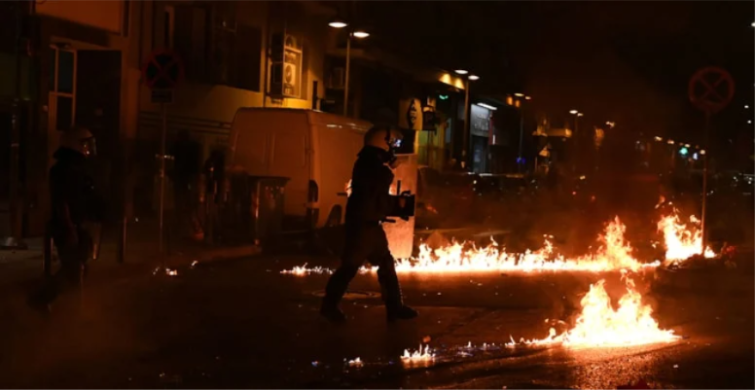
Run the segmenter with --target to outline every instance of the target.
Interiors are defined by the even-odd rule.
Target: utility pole
[[[15,24],[16,29],[15,46],[14,87],[14,95],[12,107],[11,140],[10,149],[8,209],[9,213],[9,229],[10,235],[3,240],[2,248],[9,249],[27,249],[26,245],[22,240],[22,213],[19,195],[20,185],[19,181],[20,159],[20,133],[21,69],[22,65],[21,58],[21,51],[23,46],[23,34],[24,19],[27,15],[29,6],[27,1],[15,1]]]
[[[468,78],[465,81],[465,92],[464,115],[464,128],[463,132],[462,153],[461,166],[463,169],[467,169],[468,163],[468,157],[470,130],[470,82]]]

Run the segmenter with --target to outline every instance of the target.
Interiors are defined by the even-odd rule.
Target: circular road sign
[[[721,68],[715,67],[706,67],[698,71],[691,77],[688,87],[688,95],[692,104],[699,109],[709,115],[716,114],[725,108],[731,101],[733,97],[735,88],[733,79],[727,71]]]
[[[184,74],[184,67],[180,57],[175,51],[161,49],[153,52],[150,56],[148,61],[143,65],[142,72],[142,76],[147,86],[151,89],[172,89],[183,80]]]

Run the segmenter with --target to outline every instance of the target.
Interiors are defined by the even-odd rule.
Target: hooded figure
[[[49,173],[49,181],[52,217],[50,221],[50,230],[61,264],[61,269],[53,276],[52,281],[32,297],[32,305],[45,307],[52,303],[66,284],[78,285],[88,259],[92,255],[93,243],[91,236],[85,227],[87,222],[102,222],[104,215],[104,201],[96,192],[93,181],[87,169],[88,158],[96,153],[95,139],[88,129],[75,127],[63,132],[61,139],[61,146],[53,155],[56,161]]]
[[[395,197],[390,196],[389,192],[394,176],[392,171],[397,165],[397,160],[392,150],[400,145],[402,134],[386,126],[375,126],[366,133],[363,147],[353,168],[351,187],[351,194],[347,202],[345,220],[346,242],[341,265],[329,279],[322,305],[321,314],[331,321],[338,322],[344,321],[345,317],[338,307],[340,301],[352,280],[365,260],[378,267],[378,279],[380,283],[388,320],[411,319],[417,316],[417,312],[403,304],[403,299],[395,267],[395,261],[390,252],[386,236],[382,224],[395,207]]]

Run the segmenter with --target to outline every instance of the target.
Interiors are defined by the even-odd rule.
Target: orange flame
[[[403,355],[401,356],[402,362],[407,363],[427,362],[431,361],[435,359],[435,355],[434,351],[430,348],[428,344],[423,347],[420,343],[418,350],[411,352],[405,349]]]
[[[561,255],[554,254],[553,244],[546,238],[544,245],[541,249],[518,254],[508,253],[495,242],[484,248],[470,247],[465,243],[454,243],[442,248],[432,249],[423,243],[419,249],[419,257],[412,259],[398,259],[395,265],[398,273],[419,272],[448,273],[468,272],[505,271],[538,272],[543,271],[584,271],[597,272],[628,269],[634,271],[644,268],[658,267],[659,262],[641,263],[632,256],[632,248],[624,238],[626,228],[617,217],[607,225],[604,235],[599,236],[600,247],[597,252],[574,259],[566,259]]]
[[[615,311],[611,306],[611,301],[604,287],[605,281],[601,280],[591,286],[589,291],[581,301],[582,311],[573,328],[557,336],[554,328],[550,328],[549,336],[543,339],[525,340],[515,343],[512,338],[506,347],[512,348],[518,345],[539,346],[558,344],[571,348],[600,347],[612,347],[633,346],[658,343],[669,343],[681,339],[671,330],[662,330],[652,316],[652,308],[647,305],[643,305],[641,295],[636,289],[633,280],[626,276],[625,280],[627,292],[619,301],[619,308]]]
[[[663,233],[666,248],[665,261],[666,264],[683,261],[693,256],[703,254],[702,241],[702,231],[700,228],[700,222],[693,214],[690,218],[690,225],[688,226],[682,223],[677,210],[674,210],[674,214],[662,217],[658,224],[658,230]],[[714,258],[716,255],[710,248],[706,246],[704,253],[705,258]]]

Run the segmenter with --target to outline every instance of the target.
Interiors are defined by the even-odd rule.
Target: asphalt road
[[[579,301],[597,279],[606,278],[608,293],[616,300],[624,291],[618,275],[572,274],[506,275],[402,276],[407,302],[421,311],[416,321],[387,325],[374,276],[358,275],[343,306],[351,320],[346,324],[333,326],[318,317],[319,297],[327,276],[319,275],[300,277],[279,274],[280,270],[308,260],[291,256],[252,258],[229,263],[203,265],[179,270],[176,277],[143,273],[104,280],[92,275],[83,296],[71,295],[57,304],[50,318],[27,309],[21,292],[0,302],[0,346],[0,387],[99,388],[199,388],[212,387],[333,388],[350,387],[373,388],[613,388],[643,379],[654,388],[754,388],[753,276],[751,267],[634,276],[662,327],[684,336],[682,341],[670,344],[621,349],[572,351],[560,347],[503,349],[478,347],[484,343],[500,344],[513,338],[542,338],[549,332],[545,319],[572,321],[579,311]],[[438,352],[434,364],[405,367],[398,357],[405,348],[416,348],[424,338]],[[363,367],[349,367],[344,360],[360,357]],[[330,263],[330,259],[309,259],[310,263]],[[476,347],[469,350],[461,348],[471,342]]]

